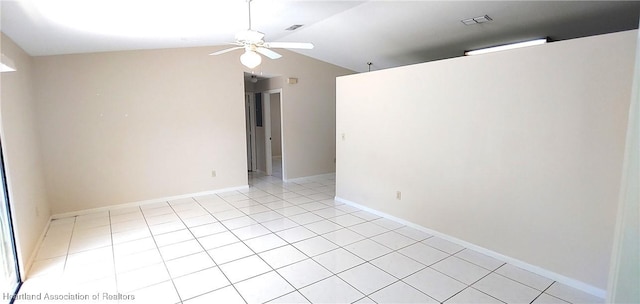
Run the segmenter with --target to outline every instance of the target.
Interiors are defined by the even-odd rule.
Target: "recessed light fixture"
[[[289,31],[293,31],[298,29],[299,28],[303,26],[302,24],[295,24],[291,26],[285,29],[285,30]]]
[[[487,15],[482,15],[484,16],[480,16],[472,18],[465,19],[461,20],[462,23],[466,25],[472,25],[485,23],[493,20],[492,18]]]
[[[469,56],[470,55],[476,55],[506,50],[525,47],[544,44],[548,42],[548,38],[541,38],[543,39],[538,39],[527,41],[516,43],[497,46],[486,48],[469,51],[465,51],[465,55]]]

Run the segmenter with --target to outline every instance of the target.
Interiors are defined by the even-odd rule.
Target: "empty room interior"
[[[640,303],[640,107],[640,1],[327,1],[223,0],[217,1],[1,0],[0,122],[2,193],[0,210],[2,303]]]

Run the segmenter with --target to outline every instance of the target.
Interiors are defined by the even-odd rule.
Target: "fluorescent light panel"
[[[548,38],[539,39],[522,42],[504,45],[475,50],[465,52],[465,55],[476,55],[506,50],[525,47],[544,44],[548,42]]]

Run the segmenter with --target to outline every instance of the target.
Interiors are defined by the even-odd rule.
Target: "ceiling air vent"
[[[295,24],[291,26],[285,29],[285,30],[289,31],[293,31],[303,26],[302,24]]]
[[[483,15],[485,16],[481,16],[467,19],[461,20],[462,23],[466,25],[471,25],[485,23],[493,20],[492,18],[487,15]]]

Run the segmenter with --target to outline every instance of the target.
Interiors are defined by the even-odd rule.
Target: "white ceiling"
[[[319,1],[253,0],[252,5],[253,28],[266,33],[267,41],[313,42],[316,48],[300,53],[360,72],[368,70],[367,62],[372,62],[372,70],[393,67],[462,55],[465,50],[543,37],[560,40],[638,28],[639,1],[355,1],[345,0]],[[32,56],[127,50],[221,45],[233,41],[235,32],[247,28],[246,0],[0,0],[2,13],[1,30]],[[460,20],[485,15],[492,17],[492,22],[466,27]],[[290,33],[284,29],[294,24],[305,24],[302,28]],[[223,56],[239,56],[239,51]]]

